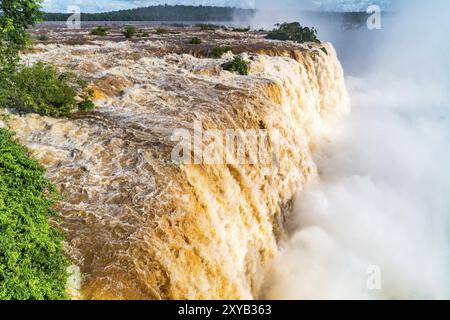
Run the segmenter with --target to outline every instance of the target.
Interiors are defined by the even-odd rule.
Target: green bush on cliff
[[[165,28],[161,27],[160,27],[156,29],[155,33],[158,35],[162,35],[169,34],[169,30]]]
[[[142,38],[149,37],[150,35],[148,32],[144,31],[141,30],[137,35],[137,37]]]
[[[31,43],[31,39],[26,30],[36,22],[39,21],[40,11],[40,0],[2,0],[0,3],[0,71],[3,69],[10,69],[19,62],[19,52],[27,47]]]
[[[231,29],[233,30],[230,31],[235,32],[243,32],[241,33],[249,32],[251,29],[250,25],[249,27],[242,28],[236,27]]]
[[[19,53],[29,48],[31,41],[27,29],[39,21],[41,0],[9,0],[0,2],[0,108],[7,108],[14,109],[21,113],[31,112],[56,117],[68,116],[73,110],[86,110],[92,108],[92,103],[85,83],[72,73],[61,73],[51,66],[41,63],[37,63],[30,67],[20,64],[20,58]]]
[[[124,29],[123,33],[126,39],[131,39],[135,36],[137,31],[135,27],[133,26],[126,26]]]
[[[220,58],[226,53],[231,51],[233,50],[229,47],[216,47],[211,50],[211,56],[214,58]]]
[[[91,30],[90,34],[96,36],[106,36],[108,34],[109,28],[106,26],[97,26],[97,27],[92,30]]]
[[[18,66],[16,70],[11,74],[5,75],[0,84],[0,108],[9,108],[21,113],[36,113],[43,116],[62,117],[67,116],[75,111],[86,111],[92,109],[94,106],[91,100],[91,93],[87,88],[87,83],[71,72],[58,72],[54,67],[39,62],[31,66]]]
[[[9,299],[66,299],[65,288],[68,275],[66,271],[68,262],[63,254],[61,233],[49,225],[48,219],[56,217],[56,213],[52,208],[57,198],[54,186],[44,178],[44,169],[28,157],[25,148],[17,144],[11,140],[13,134],[5,129],[0,129],[0,300]]]
[[[197,37],[193,37],[190,41],[190,44],[195,45],[199,45],[203,42],[202,41],[201,39]]]
[[[288,40],[300,43],[309,42],[313,42],[320,43],[320,41],[317,37],[317,31],[315,28],[303,27],[297,21],[292,23],[285,23],[276,25],[277,28],[269,32],[266,38],[268,39],[277,40],[288,41]]]
[[[235,59],[231,61],[223,64],[222,67],[223,69],[228,71],[237,73],[241,75],[248,75],[249,73],[249,68],[248,64],[245,60],[238,56],[238,57],[233,58]]]

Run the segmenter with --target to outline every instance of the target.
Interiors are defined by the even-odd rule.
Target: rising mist
[[[328,136],[321,142],[315,156],[320,172],[320,180],[298,195],[290,226],[290,240],[282,246],[282,254],[267,273],[265,297],[289,299],[323,299],[450,298],[449,230],[450,203],[447,192],[450,188],[449,149],[450,140],[449,47],[448,37],[450,27],[447,15],[450,8],[448,1],[404,1],[396,4],[395,12],[381,31],[360,31],[371,37],[370,32],[381,32],[378,43],[370,43],[373,50],[362,71],[355,76],[347,76],[347,85],[352,98],[353,111],[349,118],[336,120],[334,136]],[[344,60],[352,62],[352,56],[345,56]],[[354,41],[365,41],[361,36]],[[321,25],[322,31],[328,26]],[[356,61],[358,52],[354,52]]]

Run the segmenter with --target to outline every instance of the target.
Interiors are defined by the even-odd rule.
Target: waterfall
[[[62,214],[62,228],[66,237],[65,250],[83,274],[80,296],[85,299],[244,299],[259,298],[266,267],[277,255],[279,242],[284,236],[284,222],[290,212],[294,195],[318,175],[311,153],[318,138],[326,134],[328,120],[349,111],[349,102],[342,69],[331,44],[298,45],[282,50],[243,54],[243,58],[250,62],[250,75],[245,77],[223,71],[220,66],[228,57],[220,59],[201,59],[185,54],[152,55],[142,48],[162,46],[154,43],[104,43],[100,46],[41,46],[26,57],[31,62],[40,59],[67,69],[76,68],[91,79],[99,107],[91,113],[66,119],[54,119],[32,115],[23,116],[9,115],[8,124],[30,151],[31,155],[48,169],[47,175],[57,186],[63,197],[57,208]],[[269,171],[266,163],[251,162],[252,155],[259,155],[258,143],[246,143],[245,163],[229,161],[210,164],[172,160],[173,152],[178,142],[172,138],[175,131],[180,130],[196,137],[196,125],[203,133],[220,133],[209,140],[203,135],[198,145],[204,158],[206,149],[234,160],[234,151],[229,149],[220,134],[227,131],[262,132],[267,138],[267,145],[271,150]]]

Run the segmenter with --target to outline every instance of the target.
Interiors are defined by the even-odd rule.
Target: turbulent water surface
[[[265,296],[271,298],[300,299],[425,299],[448,299],[450,294],[450,203],[448,196],[450,185],[449,159],[450,115],[449,41],[450,23],[448,17],[449,1],[398,0],[391,15],[382,14],[382,30],[361,29],[344,31],[335,25],[321,21],[312,21],[324,36],[335,44],[347,75],[346,81],[352,100],[352,114],[328,129],[334,133],[332,139],[321,141],[314,153],[314,161],[318,166],[320,178],[297,195],[292,216],[289,222],[289,241],[282,244],[282,252],[267,274]],[[290,16],[301,16],[301,12],[290,5]]]
[[[92,40],[85,44],[40,44],[24,59],[29,62],[44,60],[67,70],[77,70],[92,82],[98,108],[90,113],[57,120],[35,115],[11,116],[8,123],[35,158],[48,168],[48,176],[58,187],[63,197],[58,207],[63,217],[62,227],[66,236],[66,252],[84,275],[79,292],[74,293],[74,297],[89,299],[219,299],[260,298],[265,268],[277,254],[277,242],[283,238],[284,223],[294,194],[315,177],[317,172],[311,153],[317,137],[322,136],[326,118],[349,111],[349,102],[341,66],[331,45],[296,45],[265,41],[257,34],[230,36],[224,32],[218,43],[235,46],[237,51],[247,51],[242,56],[250,62],[250,76],[241,76],[222,70],[221,64],[232,58],[229,54],[220,59],[210,59],[201,54],[206,48],[184,48],[182,36],[174,34],[172,40],[164,40],[125,42]],[[203,129],[263,129],[277,143],[276,166],[269,175],[260,164],[185,164],[172,161],[171,154],[176,144],[171,138],[175,129],[184,129],[193,132],[194,121],[200,122]],[[223,141],[202,142],[216,150],[228,153]],[[250,144],[249,155],[257,147]]]
[[[2,117],[39,162],[48,169],[48,176],[59,188],[63,200],[59,203],[67,253],[83,276],[79,284],[75,276],[68,285],[73,299],[238,299],[242,298],[325,299],[445,298],[450,296],[450,203],[447,196],[450,178],[448,167],[449,116],[448,41],[444,41],[450,29],[446,13],[447,1],[434,0],[435,7],[418,0],[383,21],[383,30],[345,29],[337,24],[315,19],[321,38],[335,43],[340,60],[331,44],[298,44],[264,40],[262,32],[203,31],[196,27],[170,28],[168,34],[158,35],[154,25],[140,25],[149,35],[125,42],[119,26],[113,25],[107,37],[97,38],[89,35],[89,29],[73,31],[58,25],[40,26],[33,34],[47,34],[50,39],[36,44],[33,51],[22,58],[27,62],[48,61],[65,70],[76,70],[90,81],[98,107],[90,113],[57,120],[35,115]],[[257,140],[246,141],[244,162],[237,161],[235,152],[222,137],[208,134],[229,132],[264,132],[271,152],[268,163],[253,161],[261,150]],[[180,145],[173,135],[177,132],[194,138],[187,155],[202,150],[232,161],[193,164],[172,158]],[[209,58],[212,47],[228,46],[250,64],[250,76],[240,76],[223,70],[221,65],[234,57],[229,52],[219,60]],[[254,21],[267,24],[289,20],[272,8]],[[303,16],[289,5],[289,19]],[[192,37],[202,38],[202,45],[189,45]],[[348,114],[350,104],[346,85],[352,98],[352,114]],[[345,80],[339,59],[347,72]],[[417,40],[427,38],[426,45]],[[200,130],[203,138],[196,142]]]

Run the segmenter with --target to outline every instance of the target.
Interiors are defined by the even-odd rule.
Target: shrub
[[[249,32],[251,29],[250,25],[249,27],[243,28],[232,28],[232,32]]]
[[[157,28],[156,30],[156,34],[161,35],[168,34],[169,32],[169,30],[165,28]]]
[[[93,94],[91,91],[78,105],[78,110],[82,112],[85,112],[93,110],[95,108],[95,104],[92,102],[91,98]]]
[[[216,47],[211,50],[211,56],[215,58],[220,58],[226,53],[231,51],[232,49],[229,47]]]
[[[54,67],[39,62],[30,67],[26,66],[20,66],[15,73],[7,76],[7,78],[0,82],[0,108],[10,108],[15,110],[20,113],[36,113],[42,115],[56,117],[64,117],[77,110],[84,111],[92,108],[93,104],[90,100],[92,93],[87,88],[87,83],[79,78],[73,73],[68,72],[62,73],[57,72]],[[77,97],[81,98],[82,102],[78,101]]]
[[[44,178],[44,168],[28,157],[25,148],[17,144],[11,140],[13,134],[5,129],[0,129],[0,300],[11,299],[19,300],[40,299],[66,299],[65,288],[68,275],[66,271],[69,261],[63,256],[62,237],[60,232],[49,225],[48,219],[58,215],[52,208],[57,198],[55,188],[49,181]]]
[[[95,29],[91,30],[90,34],[96,36],[106,36],[109,30],[109,28],[105,26],[97,26]]]
[[[190,40],[190,44],[197,45],[198,45],[202,43],[201,39],[198,38],[198,37],[194,37]]]
[[[0,3],[0,69],[10,68],[19,62],[19,52],[27,47],[31,41],[27,29],[35,24],[39,19],[40,0],[2,0]]]
[[[214,31],[222,28],[222,26],[213,24],[197,24],[196,27],[198,27],[203,31]]]
[[[148,37],[150,36],[148,32],[144,31],[140,31],[142,32],[139,32],[137,36],[141,38]]]
[[[130,39],[134,37],[136,33],[136,28],[133,26],[126,26],[123,32],[124,35],[126,39]]]
[[[249,67],[247,62],[240,57],[235,57],[234,60],[233,60],[222,65],[223,69],[231,72],[235,72],[241,75],[248,75],[249,73]]]
[[[276,25],[277,28],[269,32],[266,38],[269,39],[286,41],[288,40],[300,43],[309,42],[313,42],[320,43],[320,41],[317,37],[317,32],[315,28],[302,27],[300,23],[296,22],[291,23],[284,23],[280,25]]]

